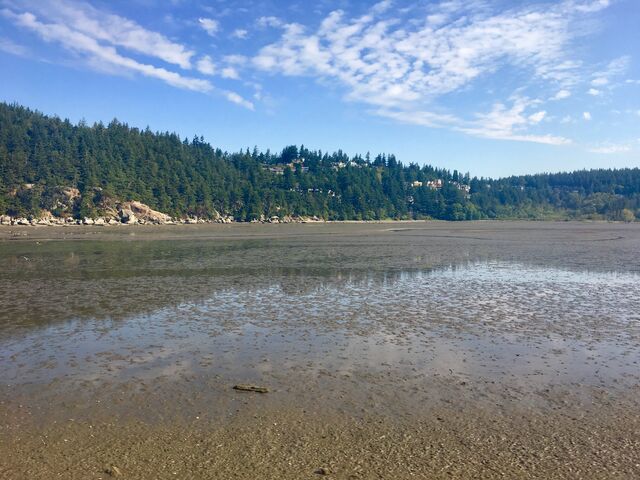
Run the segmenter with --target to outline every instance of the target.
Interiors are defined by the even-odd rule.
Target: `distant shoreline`
[[[360,224],[427,223],[431,222],[450,223],[466,223],[473,222],[473,220],[465,221],[451,221],[435,219],[416,220],[414,219],[385,219],[383,220],[302,220],[271,222],[272,221],[236,221],[220,222],[211,220],[194,222],[179,221],[160,223],[147,222],[143,223],[83,223],[82,221],[65,223],[45,223],[32,222],[24,223],[0,224],[0,228],[10,228],[23,227],[30,228],[55,227],[59,228],[80,227],[104,227],[108,228],[127,227],[175,227],[201,225],[288,225],[311,224]],[[495,221],[493,220],[474,220],[477,221]]]
[[[510,223],[514,222],[531,223],[586,223],[611,224],[640,223],[605,219],[583,219],[577,218],[573,219],[543,218],[539,219],[521,218],[503,218],[499,219],[454,220],[432,219],[394,219],[372,220],[299,220],[274,222],[270,221],[231,221],[223,222],[211,220],[199,221],[176,221],[161,223],[146,222],[142,223],[86,223],[79,221],[60,223],[40,223],[36,222],[20,223],[0,223],[0,228],[31,228],[54,227],[63,228],[86,227],[103,227],[107,228],[128,227],[171,227],[215,225],[262,226],[273,225],[299,225],[306,224],[310,225],[341,224],[370,225],[379,224],[399,224],[404,223],[421,224],[426,223],[453,224],[487,223]]]

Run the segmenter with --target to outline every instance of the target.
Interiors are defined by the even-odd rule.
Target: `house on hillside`
[[[435,189],[441,189],[443,185],[443,180],[441,179],[435,179],[437,180],[432,180],[427,182],[426,185],[428,188]]]

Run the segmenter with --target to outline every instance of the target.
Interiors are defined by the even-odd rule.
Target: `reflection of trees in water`
[[[403,276],[419,274],[439,266],[440,259],[425,254],[424,249],[409,245],[380,245],[365,239],[355,240],[350,238],[340,244],[330,243],[309,244],[307,239],[297,241],[243,240],[210,242],[204,241],[90,241],[18,242],[4,245],[0,257],[3,268],[0,272],[0,328],[25,327],[55,323],[77,318],[120,319],[186,303],[202,302],[225,290],[236,290],[250,296],[259,289],[277,288],[289,296],[302,295],[321,289],[340,289],[347,285],[365,285],[373,289],[392,284]]]
[[[445,238],[408,239],[399,237],[354,237],[322,238],[317,237],[280,240],[250,240],[214,241],[192,240],[168,241],[81,241],[19,242],[3,244],[0,253],[0,329],[6,331],[13,326],[25,327],[50,324],[78,318],[119,319],[152,313],[160,309],[191,303],[201,303],[224,291],[233,291],[250,296],[266,289],[276,289],[291,297],[301,296],[324,290],[358,287],[360,291],[392,288],[396,282],[408,279],[407,284],[433,272],[466,268],[470,265],[495,260],[548,267],[550,251],[554,258],[576,263],[570,252],[540,244],[539,249],[545,255],[536,253],[539,245],[511,243],[507,249],[504,244]],[[269,295],[261,297],[260,301],[269,302]],[[614,269],[616,264],[609,261],[610,268]],[[592,258],[581,253],[580,258]]]
[[[391,286],[399,280],[405,280],[427,274],[435,269],[453,267],[449,265],[432,269],[411,270],[364,270],[329,268],[302,269],[285,267],[266,269],[215,268],[154,270],[121,267],[106,271],[62,271],[58,274],[40,275],[24,274],[13,280],[3,279],[0,285],[0,301],[3,305],[0,328],[37,326],[84,318],[106,319],[121,319],[136,315],[150,314],[160,309],[175,307],[181,304],[201,303],[222,292],[250,296],[255,293],[276,289],[288,296],[297,297],[319,292],[354,287],[376,290]]]

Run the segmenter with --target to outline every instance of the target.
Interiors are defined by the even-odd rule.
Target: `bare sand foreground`
[[[640,477],[640,225],[568,223],[477,222],[460,224],[411,222],[386,224],[266,225],[93,228],[2,228],[0,239],[0,478],[14,479],[315,478],[621,478]],[[268,386],[269,393],[242,392],[232,389],[237,382]]]

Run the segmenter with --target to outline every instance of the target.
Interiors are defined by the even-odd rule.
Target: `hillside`
[[[136,208],[149,214],[150,221],[165,222],[164,216],[244,221],[301,217],[314,217],[330,220],[356,220],[426,218],[457,220],[493,218],[587,218],[631,221],[640,218],[640,169],[598,170],[510,177],[496,180],[471,178],[458,172],[413,164],[404,165],[391,155],[349,157],[340,151],[330,154],[291,145],[279,153],[251,151],[230,153],[216,149],[197,136],[190,141],[172,133],[156,133],[131,127],[116,120],[108,124],[75,124],[16,105],[0,104],[0,213],[10,217],[76,219],[86,218],[125,221]]]

